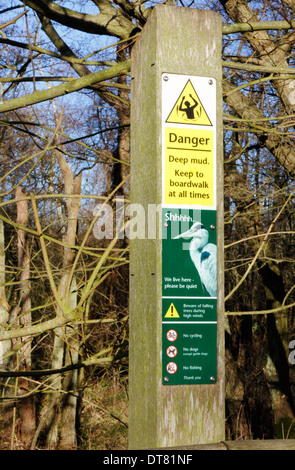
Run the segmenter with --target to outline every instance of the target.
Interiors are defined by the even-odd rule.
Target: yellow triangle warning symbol
[[[188,80],[185,86],[170,113],[166,121],[167,123],[186,124],[212,126],[212,124],[190,80]]]
[[[165,316],[165,318],[179,318],[179,315],[173,303],[171,303],[171,305],[169,307]]]

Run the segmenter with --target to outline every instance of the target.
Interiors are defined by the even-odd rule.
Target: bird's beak
[[[192,235],[190,230],[187,231],[177,236],[173,237],[173,239],[186,238],[191,238]]]

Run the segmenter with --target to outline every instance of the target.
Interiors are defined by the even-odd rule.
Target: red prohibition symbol
[[[176,340],[177,338],[177,332],[175,330],[171,329],[167,332],[166,336],[168,340],[168,341],[172,342]]]
[[[167,355],[172,358],[174,358],[177,354],[177,348],[174,346],[169,346],[166,351]]]
[[[176,373],[177,369],[177,364],[174,362],[169,362],[166,367],[167,372],[170,374],[172,374]]]

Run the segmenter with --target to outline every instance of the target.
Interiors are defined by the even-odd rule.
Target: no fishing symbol
[[[167,372],[170,374],[175,374],[177,370],[177,366],[175,362],[169,362],[166,367]]]

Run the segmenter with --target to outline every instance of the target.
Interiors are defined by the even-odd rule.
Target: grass
[[[83,450],[126,450],[128,447],[128,408],[127,385],[127,378],[122,378],[118,376],[99,378],[85,391],[83,399],[83,407],[81,415],[81,431],[79,448]]]
[[[295,439],[295,419],[287,416],[282,418],[277,422],[276,427],[276,437],[279,439]]]

